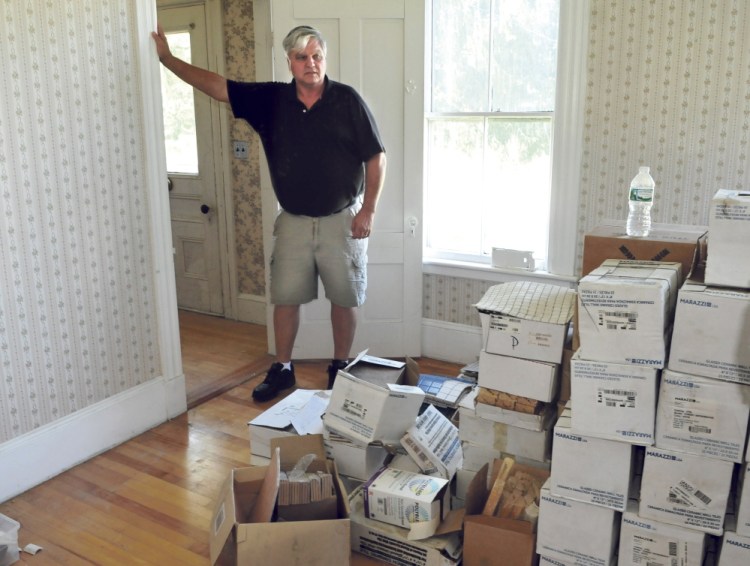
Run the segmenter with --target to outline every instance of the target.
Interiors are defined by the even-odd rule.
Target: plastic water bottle
[[[649,172],[650,168],[646,166],[641,166],[638,173],[631,182],[629,192],[629,212],[626,225],[626,232],[628,236],[637,237],[644,237],[649,234],[651,227],[651,210],[653,202],[655,183]]]

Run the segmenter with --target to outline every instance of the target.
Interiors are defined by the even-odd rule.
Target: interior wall
[[[154,210],[166,211],[166,200],[155,199],[155,172],[164,171],[163,147],[154,146],[155,135],[147,125],[153,109],[143,101],[148,92],[142,60],[147,52],[155,71],[157,66],[142,15],[150,12],[152,1],[121,2],[112,0],[72,0],[67,2],[29,1],[0,3],[0,66],[4,74],[0,86],[0,310],[0,478],[0,501],[6,492],[87,457],[185,409],[184,383],[167,393],[159,378],[181,376],[178,336],[166,327],[176,322],[173,273],[170,242],[162,238]],[[89,424],[75,436],[64,437],[68,420]],[[151,401],[130,406],[147,389]],[[116,406],[120,401],[129,416],[126,422]],[[45,466],[35,465],[35,457],[46,454]],[[183,395],[175,404],[172,394]]]
[[[577,270],[580,274],[583,235],[603,220],[627,218],[627,190],[640,165],[649,165],[657,186],[652,216],[656,223],[702,225],[708,224],[708,203],[718,188],[748,189],[748,158],[750,127],[750,4],[740,1],[612,0],[591,2],[588,47],[583,156],[580,172],[579,216],[570,220],[578,223]],[[483,295],[483,286],[468,278],[428,275],[424,278],[423,315],[425,319],[480,325],[472,305]]]

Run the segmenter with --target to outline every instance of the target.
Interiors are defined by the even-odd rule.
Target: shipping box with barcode
[[[552,463],[549,488],[553,495],[564,497],[621,511],[625,509],[629,497],[633,468],[634,445],[627,443],[571,433],[571,408],[568,404],[554,426]]]
[[[622,566],[640,565],[669,566],[676,564],[683,566],[703,566],[707,540],[706,533],[699,531],[644,518],[638,515],[638,502],[631,501],[622,516],[618,558],[618,564]]]
[[[682,277],[680,263],[607,260],[602,265],[580,280],[578,288],[578,317],[580,344],[588,359],[638,365],[647,365],[658,368],[664,367],[667,360],[670,330],[677,293]]]
[[[367,518],[389,523],[409,530],[408,539],[424,539],[433,535],[450,509],[450,480],[442,478],[387,467],[383,467],[363,484],[364,504],[364,513]]]
[[[750,289],[750,247],[747,243],[750,239],[750,190],[720,189],[713,196],[709,213],[709,228],[708,253],[706,261],[705,282],[710,285],[736,287]]]
[[[750,385],[750,341],[748,337],[750,330],[750,290],[735,289],[707,286],[699,281],[688,280],[679,291],[675,315],[669,362],[670,369],[687,373]]]
[[[617,564],[616,553],[620,514],[611,509],[553,495],[549,490],[549,479],[541,491],[539,510],[536,553],[561,561],[565,564],[595,564],[599,566],[612,566]]]
[[[463,465],[463,455],[457,427],[451,421],[432,405],[428,405],[426,409],[407,430],[401,440],[401,444],[406,451],[415,461],[423,473],[430,474],[436,474],[443,478],[450,480]]]
[[[475,306],[479,313],[483,331],[482,346],[488,353],[559,364],[562,360],[563,350],[575,306],[575,290],[560,286],[523,281],[494,285],[487,290],[482,298]]]
[[[733,566],[750,564],[750,538],[740,535],[732,530],[726,529],[721,541],[721,549],[719,555],[719,560],[716,566]]]
[[[351,510],[351,550],[378,560],[393,564],[420,566],[456,566],[461,563],[462,553],[461,521],[459,520],[454,524],[446,520],[438,530],[436,535],[425,539],[415,540],[408,538],[409,531],[404,528],[380,521],[367,518],[365,512],[363,489],[361,485],[352,490],[349,497],[349,503]]]
[[[741,463],[744,459],[744,454],[750,410],[750,386],[676,372],[668,369],[663,371],[657,408],[656,431],[656,446],[663,448]]]
[[[639,508],[638,512],[639,516],[693,529],[719,536],[723,533],[723,527],[732,480],[733,466],[732,462],[652,447],[646,449],[642,476]]]
[[[574,433],[644,445],[653,445],[655,436],[655,422],[660,370],[653,367],[591,360],[582,357],[586,354],[581,349],[574,354],[571,363],[571,389],[575,410],[572,415],[571,426]]]

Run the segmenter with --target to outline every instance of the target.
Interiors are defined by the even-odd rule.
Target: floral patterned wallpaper
[[[141,101],[135,3],[106,0],[78,0],[74,2],[30,0],[0,2],[0,241],[0,444],[160,376],[161,360],[156,314],[154,264],[146,170],[144,110]]]
[[[239,292],[261,296],[265,295],[265,270],[262,227],[262,213],[259,166],[259,137],[245,121],[232,119],[230,121],[230,139],[248,141],[250,158],[246,160],[231,158],[231,181],[234,195],[235,231]],[[255,57],[253,3],[246,0],[224,0],[224,14],[226,73],[227,77],[236,80],[255,81]]]

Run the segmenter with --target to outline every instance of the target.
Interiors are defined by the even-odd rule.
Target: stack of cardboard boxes
[[[466,398],[460,407],[458,416],[459,432],[464,448],[464,467],[458,476],[456,495],[461,499],[471,478],[484,465],[506,452],[523,461],[534,462],[548,467],[551,444],[551,429],[557,414],[556,402],[558,398],[562,361],[575,302],[575,291],[564,287],[528,282],[516,282],[491,286],[476,305],[482,324],[483,347],[480,352],[478,386],[473,395]]]

